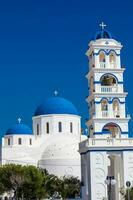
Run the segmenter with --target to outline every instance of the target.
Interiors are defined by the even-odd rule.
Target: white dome
[[[48,170],[50,172],[48,173],[54,174],[60,177],[65,175],[68,176],[68,175],[78,177],[80,178],[80,155],[78,151],[79,139],[79,137],[73,135],[67,134],[60,134],[60,137],[57,137],[56,133],[55,135],[53,135],[49,144],[44,150],[42,154],[41,158],[39,162],[39,166]]]
[[[67,135],[68,136],[64,136],[57,139],[58,138],[53,139],[55,140],[53,141],[47,146],[42,155],[42,159],[62,159],[66,158],[73,159],[79,159],[80,157],[78,150],[78,143],[79,143],[78,139],[76,139]]]

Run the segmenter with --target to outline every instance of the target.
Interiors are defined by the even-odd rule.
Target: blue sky
[[[17,117],[21,117],[24,123],[31,125],[31,119],[38,104],[40,104],[44,99],[53,95],[54,90],[59,90],[59,95],[70,100],[74,103],[83,119],[83,120],[88,117],[88,112],[87,105],[85,102],[85,98],[88,94],[87,83],[85,76],[88,70],[88,66],[87,59],[85,55],[88,43],[99,29],[98,25],[102,20],[108,25],[108,29],[117,40],[122,42],[124,46],[122,53],[122,64],[126,67],[125,78],[125,90],[129,92],[129,95],[127,99],[127,104],[130,114],[133,115],[133,91],[132,87],[133,65],[133,27],[133,11],[132,13],[133,5],[132,1],[127,0],[122,2],[117,0],[108,1],[70,0],[50,0],[34,1],[16,0],[0,1],[0,133],[1,135],[5,133],[6,129],[16,122]]]

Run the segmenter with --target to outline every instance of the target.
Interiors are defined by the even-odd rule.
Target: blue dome
[[[7,130],[6,135],[19,134],[32,134],[32,131],[27,125],[19,123],[12,126],[12,127]]]
[[[99,31],[98,31],[95,36],[95,40],[100,39],[105,39],[103,38],[108,39],[112,39],[112,36],[110,32],[104,29],[103,29]]]
[[[36,116],[40,115],[55,114],[69,114],[78,115],[77,109],[75,107],[72,103],[65,99],[60,97],[51,97],[44,101],[44,103],[37,107],[37,108],[34,115]]]

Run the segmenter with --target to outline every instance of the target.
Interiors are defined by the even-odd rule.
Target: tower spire
[[[100,26],[102,30],[106,28],[104,27],[108,26],[103,22],[100,24],[98,25]]]

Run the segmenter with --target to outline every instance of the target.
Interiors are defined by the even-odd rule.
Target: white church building
[[[124,87],[123,74],[125,70],[121,64],[121,50],[122,46],[120,42],[112,38],[111,34],[103,27],[105,26],[102,22],[101,29],[96,35],[94,40],[90,41],[89,48],[86,53],[89,60],[89,71],[86,77],[88,79],[89,93],[87,100],[89,107],[89,119],[86,124],[87,124],[89,131],[89,138],[86,140],[80,143],[79,151],[81,155],[82,181],[82,190],[83,200],[99,200],[108,199],[108,195],[111,191],[111,199],[116,200],[121,200],[122,197],[120,192],[122,188],[126,188],[126,182],[129,181],[133,184],[133,139],[128,136],[129,131],[128,124],[130,117],[126,112],[126,100],[127,92],[125,92]]]
[[[60,177],[66,175],[78,177],[81,178],[81,166],[80,155],[78,151],[80,141],[87,138],[85,136],[81,136],[81,118],[78,114],[77,110],[73,104],[67,100],[63,98],[56,96],[52,97],[45,100],[42,104],[38,106],[33,117],[33,131],[25,124],[21,123],[21,119],[18,119],[18,123],[9,128],[6,133],[2,139],[2,164],[12,163],[26,165],[34,165],[38,167],[47,169],[49,173],[54,174]]]

